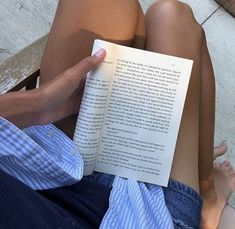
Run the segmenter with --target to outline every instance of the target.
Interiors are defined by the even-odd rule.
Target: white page
[[[190,60],[138,50],[117,45],[116,50],[116,72],[114,76],[108,102],[99,149],[96,160],[95,170],[101,172],[112,174],[141,181],[167,186],[169,178],[179,127],[193,62]]]
[[[96,156],[99,139],[103,122],[104,115],[106,108],[108,92],[110,87],[110,83],[113,69],[113,57],[111,56],[112,52],[112,44],[104,43],[98,40],[94,44],[92,54],[96,53],[96,52],[102,48],[109,50],[104,60],[100,66],[94,70],[88,73],[80,109],[75,130],[74,138],[73,140],[78,147],[84,161],[84,175],[90,175],[93,171]]]

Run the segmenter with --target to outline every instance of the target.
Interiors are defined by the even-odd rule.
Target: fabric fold
[[[100,227],[102,229],[112,228],[113,229],[125,229],[129,228],[140,229],[169,229],[174,228],[171,216],[165,204],[164,194],[161,186],[149,184],[130,179],[127,179],[119,177],[115,177],[112,190],[109,201],[109,208],[104,217],[102,223]]]

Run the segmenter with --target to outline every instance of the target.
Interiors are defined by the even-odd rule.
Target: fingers
[[[105,50],[101,49],[94,55],[86,58],[76,65],[65,71],[47,83],[41,86],[37,89],[38,93],[44,96],[40,96],[41,100],[41,113],[50,110],[53,118],[48,118],[45,120],[54,121],[63,118],[74,113],[74,111],[79,103],[79,99],[78,97],[82,91],[82,87],[84,81],[82,80],[86,74],[94,68],[100,63],[101,63],[104,58],[106,54]],[[56,109],[60,109],[60,112],[56,112]],[[53,109],[55,110],[53,114]]]
[[[104,58],[106,54],[106,53],[104,49],[100,49],[97,53],[92,56],[87,57],[84,59],[79,63],[67,71],[71,74],[75,74],[76,77],[81,77],[85,76],[88,72],[95,68],[99,63],[101,63]]]
[[[106,54],[105,50],[104,49],[100,49],[97,53],[92,56],[87,57],[80,62],[74,66],[61,73],[60,76],[56,77],[52,80],[51,79],[51,84],[55,84],[53,85],[49,85],[54,88],[54,92],[52,93],[58,94],[59,90],[61,94],[65,98],[69,97],[71,95],[77,90],[82,90],[81,85],[85,86],[84,85],[84,80],[88,72],[95,68],[97,65],[101,63],[104,58]],[[49,90],[52,91],[52,89]]]

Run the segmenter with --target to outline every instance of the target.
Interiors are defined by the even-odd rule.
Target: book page
[[[192,61],[184,59],[130,48],[116,45],[116,66],[110,91],[101,139],[97,156],[95,170],[101,172],[112,174],[141,181],[167,186],[169,178],[173,157],[182,114],[184,104],[192,67]]]
[[[111,54],[113,55],[114,49],[112,52],[112,43],[104,43],[100,41],[95,41],[92,53],[93,54],[102,48],[104,48],[108,53],[100,66],[92,71],[88,73],[85,85],[83,96],[75,130],[74,138],[73,140],[79,149],[79,150],[84,161],[84,175],[90,175],[93,171],[99,141],[107,102],[107,98],[110,87],[111,78],[113,70],[113,58]]]

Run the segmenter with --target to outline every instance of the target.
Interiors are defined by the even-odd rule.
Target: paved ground
[[[199,23],[202,24],[206,32],[210,53],[211,53],[216,77],[217,93],[216,123],[215,144],[219,144],[222,140],[227,139],[229,146],[229,151],[225,158],[235,166],[235,99],[235,38],[235,18],[230,15],[213,0],[182,0],[191,6]],[[57,0],[9,0],[0,2],[0,62],[13,55],[28,45],[48,32],[51,25],[57,4]],[[144,10],[155,0],[140,0]],[[235,208],[235,195],[232,201]]]

